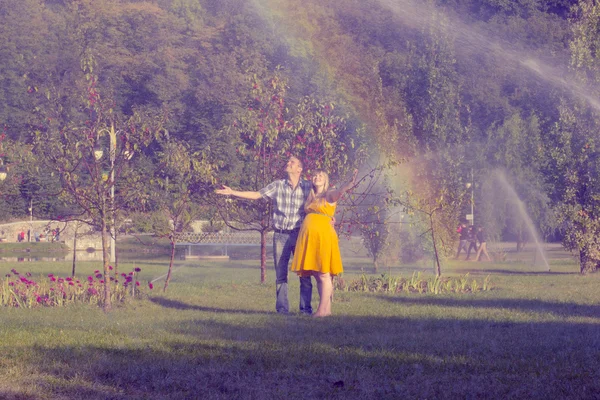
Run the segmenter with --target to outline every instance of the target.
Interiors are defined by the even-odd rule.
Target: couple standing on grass
[[[337,235],[332,224],[337,202],[343,194],[355,185],[357,170],[355,170],[351,181],[337,189],[329,189],[329,178],[325,171],[317,171],[310,182],[301,178],[303,167],[302,163],[297,157],[291,156],[286,165],[287,179],[276,180],[259,191],[238,191],[226,186],[216,192],[217,194],[228,195],[250,200],[269,199],[274,202],[273,213],[273,252],[276,277],[276,312],[285,314],[289,313],[288,290],[288,266],[290,258],[294,254],[291,269],[300,276],[300,312],[311,315],[312,311],[311,301],[312,287],[311,276],[315,277],[320,298],[319,306],[314,316],[321,317],[331,315],[331,299],[333,291],[332,277],[343,271]]]

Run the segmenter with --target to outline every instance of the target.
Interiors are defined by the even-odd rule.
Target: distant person
[[[456,232],[460,234],[459,241],[459,245],[455,259],[458,259],[461,252],[464,248],[465,253],[467,252],[468,238],[468,229],[465,222],[462,222],[457,228]]]
[[[492,261],[488,253],[487,248],[486,240],[486,236],[485,232],[481,226],[478,226],[477,230],[476,237],[479,243],[479,250],[478,250],[474,261],[479,261],[483,252],[485,255],[488,261]]]
[[[31,240],[31,232],[29,228],[27,231],[27,242],[30,242]]]
[[[472,224],[468,229],[467,240],[469,244],[467,252],[467,255],[466,260],[469,260],[471,252],[473,249],[475,253],[478,251],[475,227]]]
[[[39,232],[35,231],[34,232],[34,238],[36,242],[40,242],[40,236]]]
[[[58,243],[60,240],[60,230],[58,226],[55,230],[55,239]]]
[[[317,282],[320,300],[315,317],[323,317],[331,315],[331,300],[333,292],[332,277],[341,273],[343,269],[337,233],[331,223],[335,213],[337,202],[343,194],[355,185],[357,170],[355,170],[351,181],[337,189],[329,189],[329,178],[326,172],[317,170],[312,179],[313,188],[304,206],[307,214],[301,226],[292,263],[291,270],[295,272],[300,276],[314,276]]]
[[[223,185],[223,189],[215,190],[218,195],[230,195],[248,200],[269,199],[273,202],[273,213],[272,218],[274,231],[273,240],[273,253],[276,278],[276,312],[284,314],[289,313],[288,289],[288,267],[290,259],[294,253],[299,230],[305,215],[304,205],[310,193],[312,186],[311,182],[301,178],[303,167],[302,163],[296,156],[290,156],[285,168],[287,178],[274,181],[258,191],[238,191]],[[312,295],[312,284],[310,276],[306,277],[300,277],[300,301],[299,308],[301,313],[312,315],[311,299]]]

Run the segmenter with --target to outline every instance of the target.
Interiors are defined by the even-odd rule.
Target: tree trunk
[[[73,242],[73,248],[72,267],[72,277],[76,276],[75,275],[76,269],[76,263],[77,241],[77,237],[78,227],[77,224],[74,231]]]
[[[519,253],[523,248],[523,237],[522,230],[520,229],[518,229],[516,236],[516,252]]]
[[[166,292],[168,286],[171,278],[172,272],[172,270],[175,254],[176,241],[171,241],[171,251],[170,262],[168,270],[168,273],[165,282],[163,290],[163,292]]]
[[[377,273],[378,271],[378,260],[375,258],[373,261],[374,269],[374,273]]]
[[[113,266],[114,272],[113,270],[114,274],[115,280],[118,279],[118,255],[116,250],[117,232],[116,228],[114,229],[115,241],[114,239],[115,247],[115,261]]]
[[[599,266],[598,261],[593,258],[589,256],[589,251],[585,248],[580,251],[580,273],[583,274],[589,273],[597,271]]]
[[[265,284],[266,278],[266,239],[267,231],[262,229],[261,234],[261,241],[260,245],[261,251],[261,271],[260,282]]]
[[[108,248],[109,240],[109,233],[107,229],[107,226],[104,215],[102,218],[101,236],[102,240],[103,261],[104,273],[104,301],[103,310],[107,312],[111,311],[112,306],[111,301],[110,279],[109,258],[109,252]]]
[[[436,267],[435,274],[437,276],[442,276],[442,270],[440,266],[440,257],[438,253],[437,245],[435,242],[435,229],[433,226],[433,214],[429,214],[429,226],[431,230],[431,240],[433,243],[433,254],[435,257],[435,269]]]

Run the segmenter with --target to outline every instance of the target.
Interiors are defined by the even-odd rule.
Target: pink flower
[[[55,277],[51,277],[50,279],[52,282],[56,282],[56,278]]]
[[[101,279],[103,275],[99,273],[96,275],[96,278],[100,279],[100,277]]]
[[[133,270],[136,272],[140,272],[141,270],[141,268],[137,267]]]
[[[149,289],[153,289],[153,283],[151,282],[148,283]]]
[[[89,277],[87,278],[89,282],[91,282],[95,279],[91,276],[87,276]]]
[[[136,286],[140,286],[140,282],[138,281],[135,282]]]
[[[98,274],[99,272],[99,270],[95,270],[94,273],[94,274]]]
[[[53,277],[53,274],[48,274],[49,279],[50,278]]]
[[[72,279],[71,277],[68,277],[64,279],[69,282],[73,280]]]
[[[109,265],[109,270],[113,270],[113,267]]]
[[[69,283],[70,286],[74,286],[74,284],[72,281],[70,282]]]

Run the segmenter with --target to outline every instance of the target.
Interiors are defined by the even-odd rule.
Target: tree
[[[73,113],[70,119],[66,120],[60,117],[63,106],[60,97],[56,98],[49,91],[47,97],[40,101],[40,124],[43,128],[35,132],[34,152],[49,169],[59,173],[62,189],[61,197],[71,206],[71,213],[64,216],[64,220],[77,220],[93,225],[100,231],[102,240],[104,275],[104,311],[111,311],[111,282],[115,279],[111,276],[108,253],[109,239],[116,212],[139,200],[138,195],[142,186],[140,174],[126,173],[128,164],[133,151],[139,151],[152,141],[154,132],[160,128],[162,116],[151,116],[135,113],[130,118],[123,118],[112,108],[114,101],[109,97],[105,98],[97,87],[97,77],[93,72],[93,59],[84,59],[81,78],[86,83],[84,93],[79,96],[81,113]],[[99,158],[99,147],[109,148],[109,157]],[[125,181],[124,190],[115,191],[115,181]]]
[[[346,130],[344,118],[336,114],[333,104],[323,104],[312,98],[304,98],[291,112],[285,105],[287,82],[280,69],[271,76],[261,80],[256,74],[252,79],[251,99],[247,109],[237,115],[234,123],[228,128],[238,139],[238,151],[240,163],[245,169],[234,182],[248,190],[259,190],[277,178],[281,176],[284,164],[291,155],[299,157],[304,162],[304,172],[309,174],[316,169],[325,169],[333,181],[342,175],[363,155],[364,147],[355,138],[356,133]],[[271,228],[271,204],[263,201],[250,202],[244,201],[223,204],[217,200],[221,215],[229,227],[238,230],[255,230],[261,234],[261,282],[265,282],[266,272],[266,234]]]
[[[209,163],[207,153],[194,153],[190,151],[189,146],[185,143],[170,139],[167,132],[159,138],[160,149],[157,153],[159,166],[152,181],[153,185],[153,200],[164,223],[157,227],[154,232],[159,237],[166,237],[170,240],[171,249],[169,266],[163,290],[166,291],[171,279],[176,246],[182,234],[190,230],[192,224],[204,211],[195,200],[194,197],[205,197],[207,190],[214,184],[213,171],[216,165]]]
[[[562,105],[561,110],[561,118],[553,132],[553,148],[549,149],[550,159],[548,160],[549,180],[555,184],[553,198],[557,200],[556,213],[560,228],[563,232],[563,244],[566,249],[579,251],[580,273],[594,272],[600,268],[600,219],[598,212],[600,205],[600,195],[599,164],[600,152],[597,148],[600,138],[598,134],[600,118],[585,105],[580,104],[575,106]]]
[[[356,218],[359,231],[360,231],[363,241],[368,253],[372,258],[375,272],[378,272],[379,262],[387,250],[390,244],[390,227],[390,217],[391,211],[389,207],[390,203],[386,201],[387,190],[379,190],[379,193],[371,192],[369,205],[363,204],[358,210]]]
[[[570,99],[559,106],[559,119],[552,130],[550,139],[547,143],[549,157],[545,168],[554,190],[552,197],[557,203],[557,215],[564,233],[563,244],[567,249],[579,251],[580,273],[596,272],[600,267],[600,180],[600,133],[600,111],[597,106],[589,102],[589,96],[584,99]],[[574,36],[570,44],[572,69],[576,74],[579,86],[592,89],[600,83],[600,55],[598,51],[600,42],[600,6],[596,1],[582,0],[574,9],[574,17],[571,21]],[[589,93],[598,97],[597,90]]]

